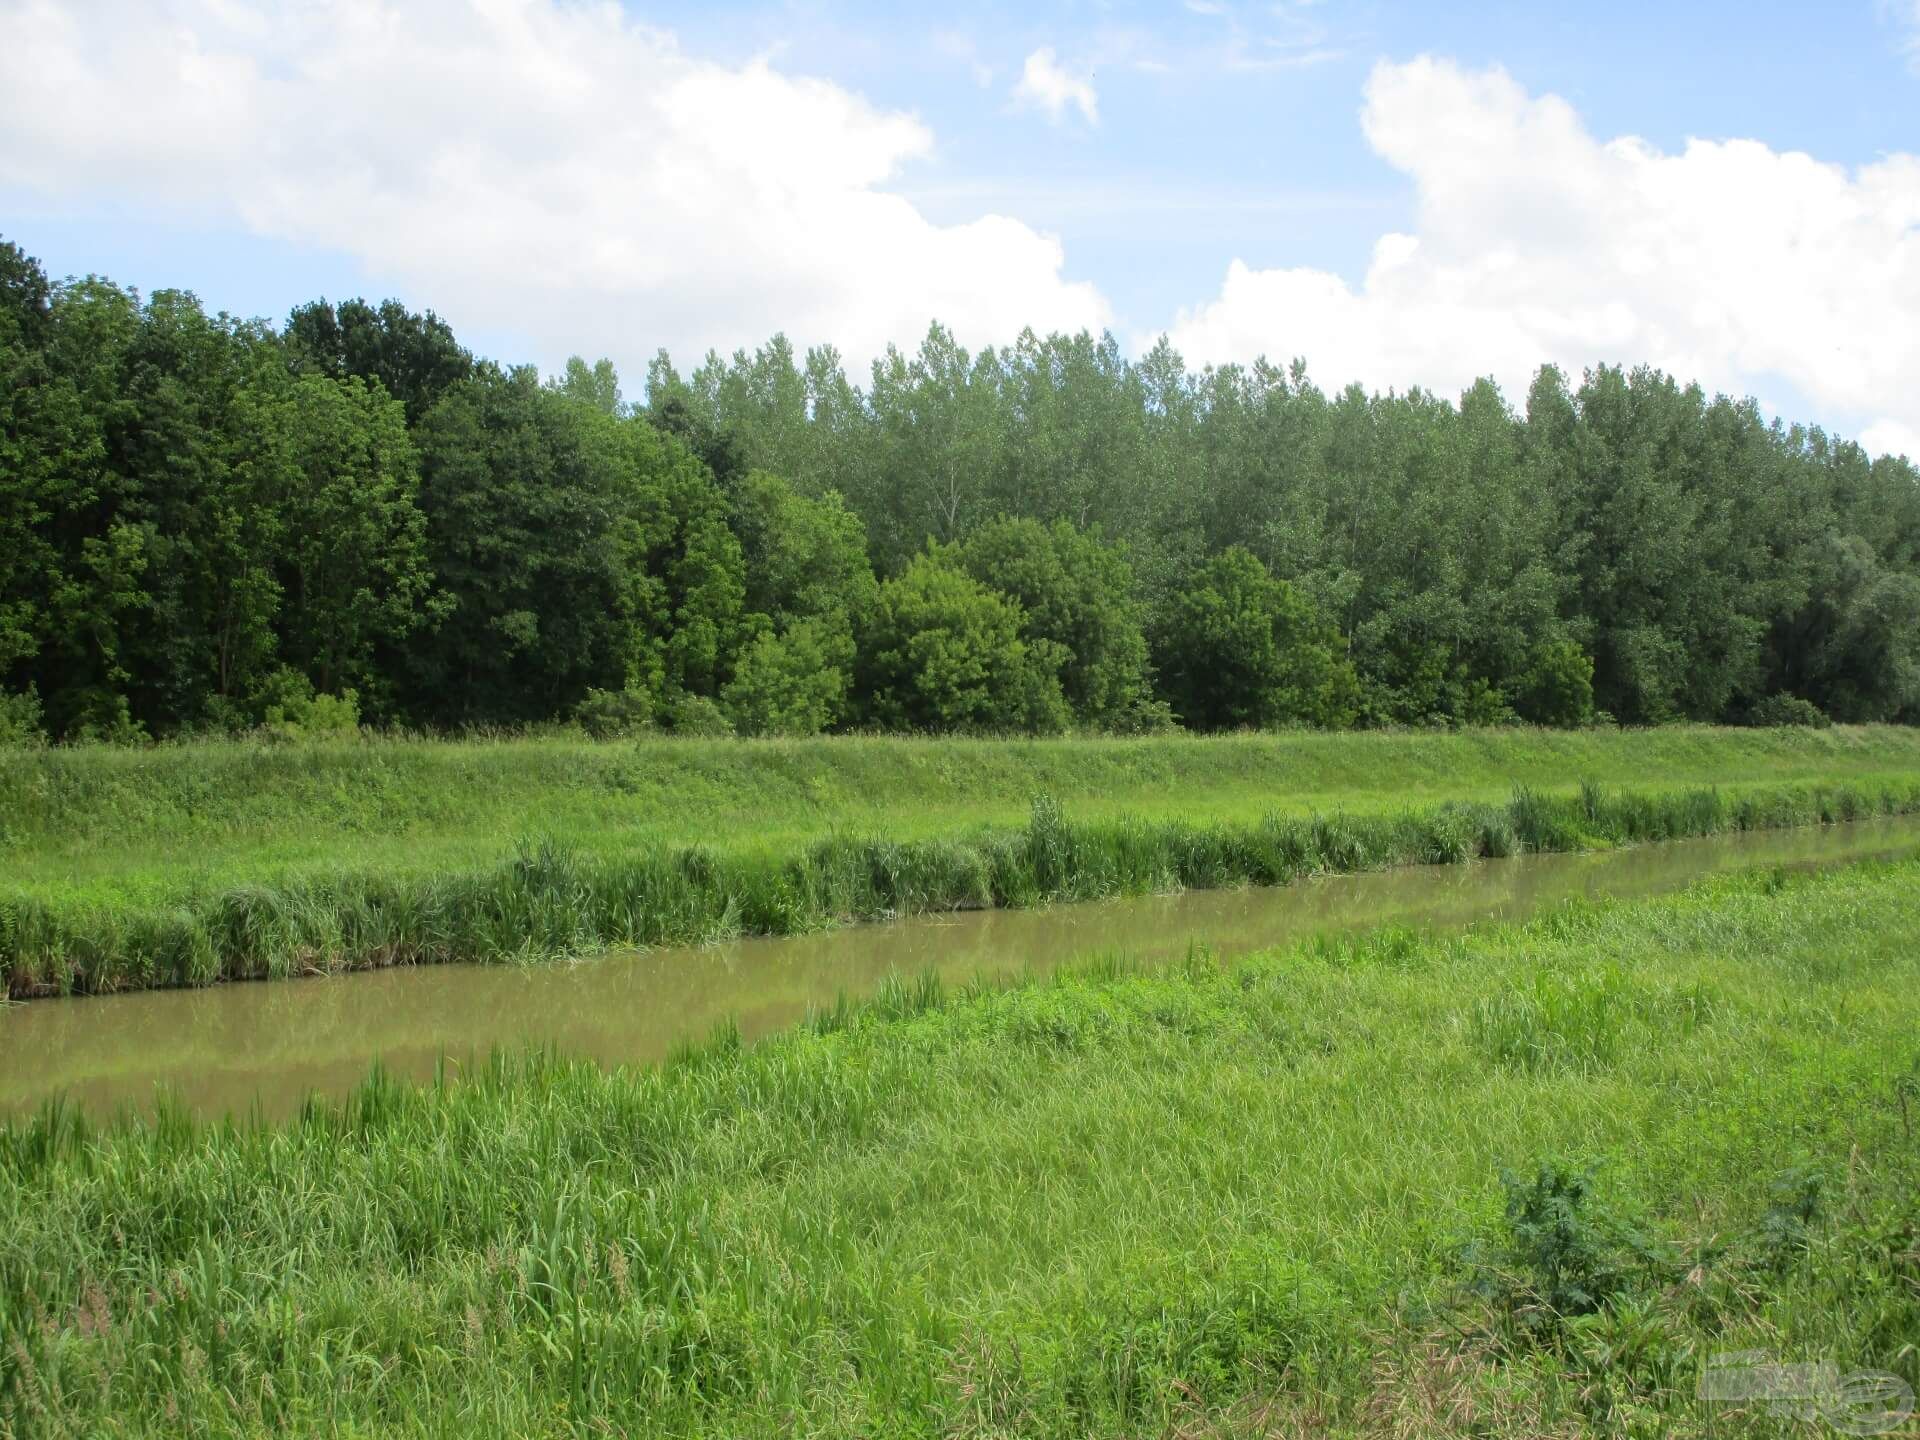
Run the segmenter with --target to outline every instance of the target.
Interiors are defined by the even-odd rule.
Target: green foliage
[[[1203,729],[1290,725],[1335,728],[1352,723],[1358,708],[1358,682],[1338,634],[1295,588],[1270,576],[1259,560],[1246,550],[1234,547],[1198,569],[1173,599],[1158,642],[1160,670],[1174,708],[1188,727]]]
[[[349,684],[373,690],[385,687],[379,661],[434,612],[424,518],[417,505],[417,465],[401,405],[356,377],[338,382],[311,375],[289,380],[270,371],[236,399],[237,423],[251,443],[235,464],[240,484],[272,518],[273,534],[264,538],[258,589],[278,602],[274,616],[280,658],[303,671],[323,693]]]
[[[1511,1275],[1512,1287],[1506,1297],[1524,1328],[1551,1331],[1572,1317],[1592,1314],[1627,1289],[1633,1276],[1622,1241],[1622,1223],[1597,1202],[1591,1172],[1551,1158],[1541,1162],[1531,1179],[1503,1171],[1507,1244],[1500,1259]]]
[[[1593,687],[1593,662],[1576,642],[1562,637],[1544,644],[1536,653],[1515,697],[1515,709],[1521,718],[1531,723],[1559,728],[1576,728],[1592,723],[1594,716]]]
[[[1810,1167],[1797,1167],[1780,1173],[1772,1182],[1770,1202],[1762,1218],[1758,1240],[1762,1262],[1776,1269],[1798,1262],[1810,1248],[1816,1227],[1825,1217],[1828,1182],[1822,1170]]]
[[[612,363],[573,357],[552,380],[474,360],[437,316],[360,300],[299,306],[280,330],[208,312],[180,290],[141,295],[96,277],[56,285],[19,247],[0,241],[0,690],[37,689],[55,739],[131,730],[162,737],[244,727],[263,677],[291,665],[325,694],[353,687],[375,724],[521,726],[566,717],[590,690],[722,698],[752,655],[753,727],[864,722],[918,728],[1140,730],[1172,712],[1197,729],[1291,726],[1745,722],[1788,695],[1843,723],[1920,720],[1920,471],[1650,369],[1595,368],[1576,383],[1544,366],[1518,407],[1485,380],[1461,394],[1322,392],[1302,362],[1189,369],[1167,342],[1130,361],[1110,335],[1027,335],[974,354],[937,324],[914,351],[891,350],[857,387],[831,347],[799,352],[784,336],[681,374],[664,354],[649,368],[644,404],[627,402]],[[945,626],[915,657],[888,639],[885,665],[840,666],[848,692],[795,699],[799,621],[820,621],[842,640],[897,628],[900,610],[876,619],[880,583],[901,583],[934,545],[942,563],[1016,605],[1027,663],[982,665],[992,626]]]
[[[1913,1058],[1920,867],[1905,862],[1783,878],[1729,877],[1682,895],[1598,907],[1576,937],[1544,921],[1435,937],[1380,932],[1156,969],[1105,959],[1002,985],[907,977],[750,1046],[730,1026],[663,1065],[600,1066],[542,1051],[471,1062],[419,1086],[382,1073],[278,1120],[197,1118],[173,1106],[97,1119],[70,1103],[0,1125],[0,1428],[26,1435],[368,1433],[453,1426],[474,1434],[1118,1436],[1291,1434],[1520,1437],[1805,1432],[1803,1419],[1702,1406],[1702,1371],[1742,1351],[1914,1378],[1913,1226],[1920,1169],[1883,1082]],[[1631,982],[1721,986],[1736,1001],[1721,1033],[1652,1036],[1595,1083],[1485,1070],[1455,1022],[1520,964],[1558,963],[1621,956]],[[1830,1177],[1791,1264],[1755,1265],[1775,1177],[1788,1166]],[[575,872],[566,854],[532,846],[498,882],[498,896],[562,895]],[[1593,1156],[1606,1189],[1564,1161],[1534,1163],[1503,1193],[1501,1160],[1573,1149]],[[1453,1239],[1479,1236],[1496,1284],[1463,1290]],[[230,913],[243,929],[298,921],[257,903]]]
[[[44,741],[45,735],[42,725],[42,708],[37,692],[30,687],[23,692],[11,693],[0,691],[0,746],[24,746]]]
[[[431,565],[451,612],[414,645],[415,705],[444,721],[527,722],[573,708],[590,688],[714,694],[723,682],[743,629],[743,563],[712,481],[695,462],[640,421],[619,419],[594,406],[540,386],[531,371],[487,371],[450,389],[419,427],[423,472],[421,504],[427,515]]]
[[[384,300],[377,308],[358,298],[334,305],[321,300],[294,309],[284,331],[289,360],[294,370],[340,380],[358,377],[401,402],[410,423],[419,421],[446,391],[475,372],[473,357],[457,343],[449,326],[432,312],[411,313],[398,300]]]
[[[616,691],[589,689],[574,709],[573,718],[587,734],[597,740],[630,738],[650,731],[654,728],[655,704],[653,696],[648,691],[631,689]]]
[[[338,694],[317,693],[311,681],[301,672],[284,666],[267,677],[256,698],[262,725],[274,736],[286,739],[317,739],[335,737],[356,731],[360,723],[359,695],[350,688]]]
[[[1792,694],[1776,693],[1765,697],[1754,703],[1749,712],[1748,723],[1757,727],[1795,727],[1826,728],[1831,726],[1832,720],[1811,702]]]
[[[868,561],[864,528],[835,491],[811,499],[785,480],[764,471],[752,471],[741,480],[734,504],[735,522],[746,572],[746,608],[784,623],[787,618],[832,618],[848,628],[860,624],[872,606],[877,586]]]
[[[1064,695],[1078,722],[1100,728],[1122,728],[1151,702],[1148,649],[1131,569],[1123,550],[1058,519],[1049,527],[1030,519],[1004,518],[975,529],[955,548],[953,560],[976,580],[1019,603],[1024,614],[1023,638],[1055,645],[1065,658],[1059,675]]]
[[[1017,603],[979,583],[934,552],[914,558],[902,575],[880,586],[873,616],[861,638],[861,664],[872,717],[884,725],[928,731],[1018,729],[1044,733],[1064,729],[1069,714],[1059,681],[1063,653],[1051,642],[1022,640],[1023,613]]]
[[[730,736],[735,732],[726,712],[709,696],[682,694],[672,698],[667,704],[663,713],[667,727],[675,734],[691,737],[713,738]]]
[[[610,416],[619,416],[625,413],[618,374],[611,360],[602,358],[590,366],[578,355],[568,358],[563,375],[549,382],[549,387],[577,402],[586,404]]]
[[[783,634],[764,633],[742,653],[733,679],[722,692],[722,705],[739,734],[809,736],[830,728],[844,713],[848,688],[847,670],[853,658],[852,640],[829,619],[807,618],[791,623]]]

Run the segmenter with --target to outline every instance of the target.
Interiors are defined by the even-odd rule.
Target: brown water
[[[1480,920],[1516,918],[1573,896],[1626,897],[1674,890],[1706,874],[1769,865],[1807,866],[1920,852],[1920,819],[1727,836],[1592,855],[1546,856],[1329,877],[1280,888],[1201,892],[1022,911],[981,912],[702,948],[610,956],[574,965],[527,968],[462,966],[408,968],[315,979],[36,1002],[0,1010],[0,1113],[28,1111],[58,1092],[93,1113],[150,1103],[164,1090],[198,1112],[290,1113],[309,1092],[341,1093],[363,1078],[376,1060],[403,1076],[429,1077],[443,1055],[459,1063],[499,1047],[542,1044],[607,1063],[655,1061],[731,1016],[748,1039],[791,1024],[840,996],[870,994],[889,973],[937,972],[947,980],[1044,971],[1070,959],[1106,952],[1146,960],[1176,957],[1197,941],[1226,956],[1310,935],[1395,923],[1457,928]]]

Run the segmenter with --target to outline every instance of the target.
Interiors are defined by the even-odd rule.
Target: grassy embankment
[[[378,1082],[283,1127],[199,1126],[177,1116],[95,1130],[57,1113],[0,1135],[0,1433],[65,1434],[1284,1435],[1799,1434],[1802,1422],[1762,1412],[1708,1414],[1694,1396],[1709,1357],[1743,1349],[1920,1379],[1920,950],[1920,860],[1807,875],[1744,875],[1659,901],[1565,907],[1525,925],[1438,939],[1396,931],[1149,974],[1093,963],[1070,977],[960,994],[909,983],[745,1051],[724,1037],[660,1069],[612,1071],[532,1057],[423,1090]]]
[[[393,963],[545,957],[738,933],[786,933],[841,921],[963,905],[1011,905],[1142,890],[1282,881],[1307,872],[1600,845],[1910,810],[1920,801],[1920,731],[1871,727],[1826,731],[1480,732],[1041,741],[834,739],[810,742],[371,741],[304,747],[219,742],[130,752],[96,749],[12,752],[0,757],[0,966],[13,996],[186,983]]]

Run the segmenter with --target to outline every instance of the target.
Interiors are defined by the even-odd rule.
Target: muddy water
[[[376,1060],[399,1074],[428,1077],[444,1055],[457,1064],[499,1047],[543,1044],[608,1063],[656,1060],[731,1016],[749,1038],[794,1023],[810,1009],[873,991],[887,974],[935,971],[949,980],[1047,970],[1066,960],[1104,951],[1148,960],[1181,955],[1195,941],[1229,955],[1308,935],[1395,923],[1445,927],[1521,916],[1572,896],[1623,897],[1674,890],[1706,874],[1765,865],[1815,865],[1920,852],[1920,821],[1910,819],[1724,837],[1594,855],[1546,856],[1325,878],[1291,886],[1111,901],[1034,911],[981,912],[698,949],[615,955],[576,965],[531,968],[425,967],[298,981],[45,1001],[0,1010],[0,1114],[27,1111],[59,1092],[95,1114],[150,1103],[165,1090],[196,1111],[287,1114],[311,1091],[339,1093],[363,1078]]]

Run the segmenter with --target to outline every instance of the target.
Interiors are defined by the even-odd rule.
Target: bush
[[[1164,700],[1140,695],[1122,709],[1109,716],[1103,728],[1104,732],[1117,735],[1158,735],[1174,733],[1179,730],[1179,723],[1170,704]]]
[[[25,691],[17,693],[0,692],[0,746],[16,746],[42,743],[46,737],[42,728],[42,709],[37,690],[30,685]]]
[[[1254,554],[1234,546],[1200,568],[1173,600],[1158,639],[1165,689],[1184,725],[1201,729],[1302,725],[1337,729],[1351,724],[1359,711],[1360,687],[1343,640],[1306,597],[1284,581],[1273,578]]]
[[[667,705],[665,717],[668,727],[676,734],[693,737],[717,738],[733,736],[734,727],[718,704],[709,697],[697,695],[681,695]]]
[[[1463,725],[1481,727],[1508,725],[1516,720],[1516,713],[1500,689],[1483,678],[1477,678],[1465,687],[1459,711],[1459,720]]]
[[[1056,733],[1064,729],[1070,716],[1058,676],[1066,651],[1053,641],[1022,639],[1024,615],[1018,604],[968,576],[935,554],[918,556],[900,576],[881,586],[874,614],[864,636],[862,661],[874,719],[883,725],[929,731],[1004,730]]]
[[[848,686],[844,663],[851,657],[851,640],[821,619],[795,620],[783,635],[763,634],[739,657],[734,678],[722,691],[722,703],[735,728],[747,735],[815,736],[837,721],[843,712]]]
[[[1091,728],[1110,729],[1150,696],[1148,649],[1132,570],[1122,547],[1104,544],[1097,534],[1079,531],[1063,519],[1048,527],[1033,519],[1001,517],[975,530],[950,553],[954,561],[975,579],[1019,603],[1024,617],[1022,635],[1030,644],[1045,640],[1061,647],[1060,684],[1077,720]]]
[[[1596,1200],[1591,1173],[1549,1158],[1540,1164],[1531,1179],[1503,1172],[1507,1242],[1497,1259],[1491,1287],[1524,1332],[1554,1332],[1569,1318],[1594,1313],[1630,1287],[1643,1243],[1617,1218]]]
[[[135,746],[145,743],[150,738],[144,724],[133,718],[126,696],[95,690],[87,695],[76,710],[74,720],[63,737],[79,743],[96,743],[119,746]]]
[[[1778,693],[1764,697],[1753,705],[1748,716],[1748,724],[1753,727],[1770,728],[1802,726],[1816,728],[1829,728],[1832,722],[1829,717],[1811,702],[1801,697],[1786,693]]]
[[[316,694],[306,676],[288,667],[283,667],[269,676],[258,696],[263,727],[273,736],[284,739],[301,739],[355,732],[361,722],[357,692],[349,688],[338,695]]]
[[[1522,718],[1534,724],[1562,728],[1576,728],[1592,723],[1595,717],[1593,686],[1593,661],[1576,642],[1564,638],[1545,643],[1536,652],[1515,698],[1515,709]]]
[[[626,738],[651,730],[654,725],[654,700],[648,692],[634,687],[618,691],[590,689],[574,710],[573,718],[588,735],[597,740]]]

